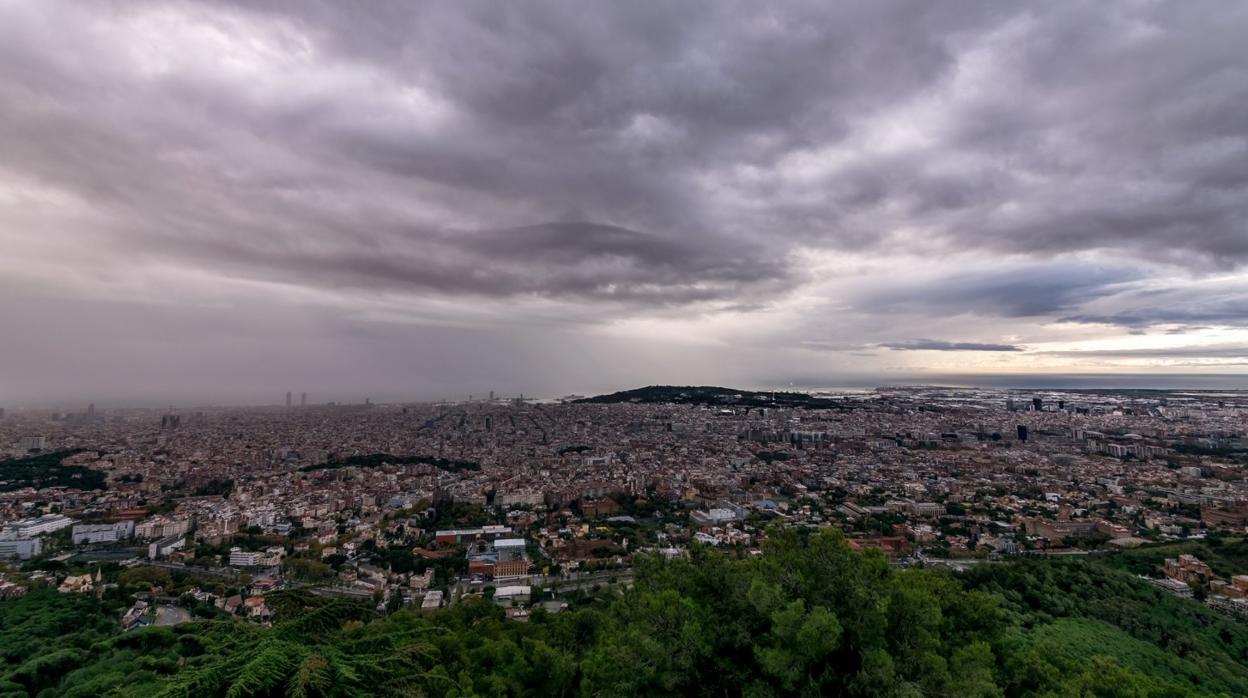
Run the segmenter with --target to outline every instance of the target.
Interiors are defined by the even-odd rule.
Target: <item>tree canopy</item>
[[[878,553],[854,553],[836,531],[805,534],[792,530],[773,533],[761,557],[737,557],[698,546],[687,560],[639,559],[632,588],[609,587],[576,596],[570,609],[554,615],[535,607],[526,624],[508,620],[502,608],[483,598],[470,598],[433,614],[404,610],[381,617],[369,606],[288,591],[269,596],[278,621],[268,630],[234,618],[118,633],[117,608],[89,597],[40,591],[0,604],[0,695],[81,696],[462,696],[489,695],[544,696],[950,696],[992,698],[1008,696],[1248,696],[1248,630],[1193,601],[1169,596],[1120,571],[1085,561],[1043,560],[986,565],[961,575],[933,569],[897,569]]]

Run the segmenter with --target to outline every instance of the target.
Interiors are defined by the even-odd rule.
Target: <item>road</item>
[[[539,586],[547,591],[565,592],[576,590],[589,589],[596,585],[606,585],[610,583],[627,586],[632,585],[634,578],[632,569],[620,569],[595,572],[573,572],[566,575],[531,575],[513,579],[484,582],[459,581],[451,588],[451,596],[447,603],[453,603],[456,598],[468,593],[480,592],[487,586],[496,587],[514,585],[522,585]]]

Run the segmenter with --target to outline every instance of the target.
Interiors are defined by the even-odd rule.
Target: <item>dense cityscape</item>
[[[1094,554],[1159,542],[1201,539],[1213,533],[1242,533],[1248,520],[1248,486],[1243,477],[1248,396],[1234,392],[1026,392],[913,387],[811,397],[812,407],[792,405],[794,396],[715,389],[649,389],[608,396],[607,401],[502,399],[489,395],[453,403],[328,405],[287,402],[276,407],[155,410],[10,411],[0,423],[0,439],[12,457],[0,464],[0,556],[16,561],[5,574],[5,596],[39,584],[80,593],[115,584],[126,570],[163,570],[179,590],[229,613],[268,621],[265,593],[292,587],[375,601],[380,612],[410,606],[433,608],[485,592],[522,620],[531,606],[567,607],[558,592],[627,579],[636,552],[685,557],[693,544],[756,552],[773,527],[840,528],[853,550],[880,549],[895,563],[962,566],[1023,555]],[[1248,618],[1248,575],[1222,579],[1208,569],[1168,566],[1152,570],[1155,584],[1190,596],[1193,584],[1210,606]],[[126,616],[129,627],[186,616],[168,603]],[[146,592],[168,597],[173,591],[155,583]]]
[[[293,692],[360,695],[408,690],[455,696],[479,691],[543,695],[576,689],[589,694],[697,693],[697,686],[757,684],[767,690],[884,694],[898,684],[951,695],[1034,695],[1040,689],[1098,695],[1131,684],[1139,695],[1230,695],[1248,683],[1239,654],[1248,649],[1248,487],[1242,476],[1248,456],[1248,396],[1241,392],[1069,390],[1037,391],[911,387],[830,393],[760,392],[711,387],[655,386],[600,396],[537,400],[486,395],[455,402],[395,404],[314,404],[289,392],[278,406],[187,409],[6,410],[0,425],[0,620],[7,629],[5,691],[54,695],[263,695],[277,687]],[[836,637],[912,636],[915,618],[934,613],[951,623],[925,656],[957,666],[891,669],[857,653],[838,659]],[[781,670],[770,641],[727,635],[682,660],[677,647],[709,631],[693,621],[649,616],[681,598],[720,623],[745,623],[770,637],[791,621],[803,626]],[[538,679],[466,651],[461,643],[501,642],[515,662],[559,661],[564,669]],[[434,630],[450,634],[420,660],[389,666],[384,690],[358,678],[369,662],[395,662]],[[769,618],[760,594],[800,599]],[[765,615],[736,617],[733,600],[748,599]],[[985,623],[982,640],[959,648],[958,638]],[[323,635],[307,630],[320,617],[341,629]],[[909,652],[897,639],[879,651],[903,659]],[[653,647],[639,637],[676,623]],[[877,610],[859,618],[855,597]],[[622,651],[629,659],[601,664],[601,658]],[[1188,659],[1166,659],[1181,646]],[[639,663],[651,670],[616,672]]]

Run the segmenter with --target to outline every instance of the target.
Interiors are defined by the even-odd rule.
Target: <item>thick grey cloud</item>
[[[1063,322],[1114,325],[1138,330],[1158,326],[1175,326],[1169,331],[1174,333],[1210,327],[1248,328],[1248,281],[1240,276],[1195,284],[1180,285],[1156,284],[1122,293],[1103,307],[1093,307],[1082,313],[1061,318]]]
[[[661,237],[619,227],[569,221],[495,230],[445,231],[413,231],[409,240],[383,242],[379,236],[375,245],[270,247],[229,239],[192,239],[167,242],[170,248],[265,278],[329,286],[494,297],[527,295],[648,305],[734,299],[745,289],[784,285],[790,271],[749,245],[726,242],[701,250],[691,241]]]
[[[1211,325],[1242,327],[1248,325],[1248,298],[1221,301],[1190,303],[1182,306],[1141,308],[1126,310],[1109,314],[1082,314],[1062,318],[1067,322],[1119,325],[1130,328],[1143,328],[1159,325],[1176,324],[1201,328]]]
[[[834,339],[846,346],[1026,354],[1049,323],[1145,332],[1154,327],[1245,327],[1248,295],[1204,283],[1211,274],[1242,279],[1248,251],[1248,5],[1212,1],[1014,5],[996,2],[558,3],[152,0],[82,3],[47,1],[0,3],[0,267],[18,291],[0,304],[105,296],[182,305],[187,343],[217,321],[207,309],[242,288],[295,315],[318,303],[361,337],[374,319],[494,330],[500,322],[560,329],[549,350],[556,353],[584,328],[689,318],[729,336],[785,336],[784,352]],[[1,348],[0,362],[39,375],[38,356]],[[118,337],[140,334],[134,314],[116,311]],[[775,375],[768,363],[793,358],[754,356],[755,375]],[[799,322],[818,331],[778,333],[775,326]],[[848,279],[828,292],[825,266]],[[1010,325],[1000,332],[971,322],[986,319]],[[855,282],[857,262],[875,274]],[[855,259],[837,267],[810,260]]]
[[[955,342],[925,339],[917,339],[902,342],[886,343],[879,345],[890,350],[907,351],[974,351],[997,352],[1017,352],[1022,350],[1019,346],[1008,344],[980,343],[972,342]]]
[[[1077,307],[1094,299],[1118,293],[1142,276],[1139,272],[1125,268],[1108,268],[1076,263],[1032,264],[950,273],[934,277],[924,276],[898,280],[884,287],[863,290],[854,301],[855,308],[868,313],[910,313],[944,317],[966,313],[1003,317],[1032,317],[1049,315]]]
[[[80,7],[13,8],[8,32],[4,57],[6,142],[17,144],[7,163],[120,209],[132,234],[160,214],[159,230],[142,233],[171,254],[207,254],[222,244],[231,258],[290,256],[296,267],[307,248],[326,247],[349,268],[378,264],[378,280],[402,284],[405,268],[389,269],[395,250],[429,258],[422,245],[455,246],[466,221],[492,231],[552,221],[583,220],[633,229],[671,247],[664,264],[716,282],[727,269],[720,259],[698,259],[726,242],[765,264],[762,273],[783,277],[778,257],[766,250],[793,244],[879,246],[894,240],[898,228],[922,225],[927,243],[1031,253],[1111,248],[1191,262],[1237,264],[1247,257],[1248,81],[1239,45],[1248,9],[1225,5],[1069,3],[1057,8],[1004,8],[996,3],[796,3],[777,9],[754,4],[601,4],[571,12],[562,4],[269,3],[125,3],[92,13]],[[47,22],[86,23],[96,14],[153,31],[164,25],[139,21],[167,5],[186,14],[177,32],[227,43],[185,46],[224,52],[156,70],[119,59],[115,46],[87,44],[77,62],[57,54]],[[916,143],[892,149],[864,147],[855,132],[871,129],[873,119],[917,132]],[[589,226],[584,236],[548,237],[546,244],[609,255],[613,241]],[[447,212],[405,210],[395,198],[406,196],[453,208]],[[816,171],[794,183],[784,164],[804,157]],[[523,285],[499,283],[483,293],[529,292]],[[230,52],[255,76],[229,73]],[[734,197],[763,200],[743,212]]]

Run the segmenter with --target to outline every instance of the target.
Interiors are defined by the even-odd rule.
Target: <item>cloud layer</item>
[[[879,346],[887,349],[907,351],[976,351],[999,352],[1013,352],[1022,351],[1020,347],[1010,344],[999,344],[968,342],[953,342],[938,340],[919,339],[902,342],[885,343]]]
[[[720,382],[765,380],[768,376],[966,370],[1108,370],[1119,358],[1208,345],[1210,362],[1238,358],[1218,349],[1248,338],[1248,198],[1248,6],[1208,2],[1005,4],[993,2],[595,3],[224,2],[160,1],[80,3],[0,3],[0,286],[0,314],[38,333],[70,317],[113,318],[91,334],[57,327],[61,341],[98,344],[118,367],[144,348],[143,308],[170,307],[183,355],[207,357],[217,334],[257,336],[256,363],[272,360],[283,323],[230,322],[230,309],[264,308],[297,324],[303,342],[382,354],[433,335],[450,357],[467,341],[530,357],[491,379],[537,393],[643,382],[698,367]],[[0,347],[0,400],[62,395],[117,392],[118,383],[98,376],[60,379],[36,341]],[[432,382],[398,362],[347,362],[309,349],[281,348],[323,357],[297,376],[245,384],[333,380],[428,398]],[[233,364],[205,369],[201,382],[177,373],[178,396],[216,385]],[[475,363],[440,363],[439,381],[472,383]],[[154,368],[125,384],[168,382],[176,371]],[[43,303],[60,309],[56,318],[30,313]]]

